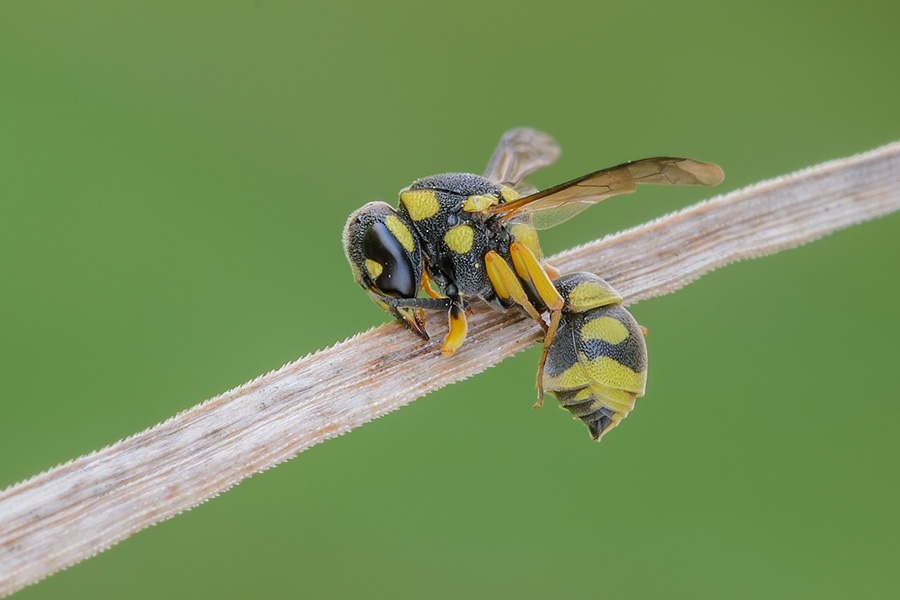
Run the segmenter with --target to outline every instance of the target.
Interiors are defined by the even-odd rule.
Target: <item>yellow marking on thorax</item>
[[[469,225],[461,224],[450,229],[444,236],[444,241],[451,250],[459,254],[463,254],[469,251],[473,245],[474,233],[473,229]]]
[[[414,248],[413,236],[409,230],[399,218],[393,215],[386,216],[385,222],[386,226],[401,243],[408,252],[412,252]]]
[[[489,195],[474,195],[469,197],[462,203],[462,210],[466,212],[475,213],[482,211],[497,203],[497,199],[493,196]]]
[[[611,344],[617,344],[627,339],[629,335],[629,331],[621,322],[614,318],[607,316],[601,316],[584,324],[581,330],[582,338],[601,340]]]
[[[409,190],[400,193],[400,199],[406,208],[412,220],[417,221],[423,220],[435,215],[439,211],[440,207],[434,191],[430,190]]]
[[[370,278],[374,280],[378,278],[383,271],[383,265],[371,259],[366,258],[365,262],[365,266]]]
[[[602,286],[593,281],[582,281],[569,293],[568,297],[570,308],[575,311],[583,311],[605,306],[622,303],[622,297],[610,286]]]
[[[510,228],[510,232],[516,241],[527,247],[539,260],[542,256],[542,253],[537,232],[534,227],[527,223],[516,223]]]
[[[501,196],[504,201],[509,202],[517,200],[522,196],[515,190],[507,186],[501,186]]]

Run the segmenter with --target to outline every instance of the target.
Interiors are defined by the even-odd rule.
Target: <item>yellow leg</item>
[[[496,251],[490,251],[485,256],[486,271],[494,289],[498,296],[504,299],[510,299],[524,308],[529,315],[544,327],[543,320],[528,298],[524,289],[510,266]]]
[[[432,298],[439,298],[443,297],[437,292],[431,286],[432,281],[426,272],[423,271],[422,278],[422,284],[420,288],[424,290],[427,295]]]
[[[540,408],[543,403],[544,392],[543,385],[543,372],[549,349],[553,341],[562,315],[561,311],[552,311],[550,324],[545,334],[541,356],[538,364],[538,368],[536,380],[536,386],[538,390],[538,399],[532,408]]]
[[[467,332],[467,321],[464,311],[456,304],[452,304],[449,313],[449,331],[444,339],[441,351],[444,355],[451,355],[461,346],[465,339]]]
[[[521,279],[531,282],[549,311],[560,311],[564,305],[564,301],[556,289],[547,273],[531,250],[527,246],[514,241],[510,246],[510,253],[517,273]]]
[[[559,276],[559,272],[551,266],[547,265],[553,276],[549,275],[532,251],[526,246],[514,241],[510,246],[510,252],[516,271],[520,278],[531,282],[537,293],[546,306],[550,314],[550,324],[545,333],[544,343],[536,377],[536,387],[538,391],[538,399],[533,408],[542,407],[544,394],[543,385],[543,371],[549,349],[552,343],[562,315],[561,311],[564,305],[564,301],[550,279]]]

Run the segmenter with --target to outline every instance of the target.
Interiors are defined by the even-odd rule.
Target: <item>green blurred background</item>
[[[900,139],[900,9],[896,2],[623,3],[607,2],[288,3],[265,0],[234,2],[7,2],[0,14],[0,488],[132,434],[272,368],[386,320],[352,281],[339,241],[346,215],[368,200],[395,201],[397,191],[417,177],[444,171],[481,171],[503,130],[523,124],[551,132],[564,147],[561,161],[531,178],[543,187],[625,160],[665,153],[718,162],[727,174],[724,191]],[[673,295],[637,304],[632,311],[651,332],[649,391],[628,420],[596,446],[582,424],[554,406],[531,412],[537,348],[254,478],[223,495],[20,593],[21,598],[371,597],[884,598],[900,591],[900,506],[897,364],[900,215],[893,215],[791,251],[719,270]],[[707,197],[706,189],[653,189],[607,203],[543,236],[548,255]]]

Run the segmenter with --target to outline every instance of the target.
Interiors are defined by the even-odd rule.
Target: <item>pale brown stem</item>
[[[175,416],[165,422],[101,450],[45,472],[0,493],[0,594],[9,593],[103,550],[139,530],[184,511],[326,439],[345,433],[439,388],[475,374],[538,341],[541,332],[531,321],[515,315],[502,315],[479,306],[470,319],[468,342],[452,357],[441,356],[438,342],[425,343],[396,324],[384,325],[289,364]],[[711,270],[737,260],[769,254],[804,243],[848,226],[900,209],[900,144],[893,144],[865,154],[825,164],[721,196],[638,227],[550,258],[561,271],[592,270],[610,281],[630,303],[674,291]]]

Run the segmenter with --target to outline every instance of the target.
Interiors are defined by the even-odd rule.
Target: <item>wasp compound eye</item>
[[[416,296],[418,290],[420,274],[418,278],[402,244],[382,222],[376,222],[367,228],[363,236],[362,244],[368,272],[378,290],[386,295],[399,298],[412,298]]]

